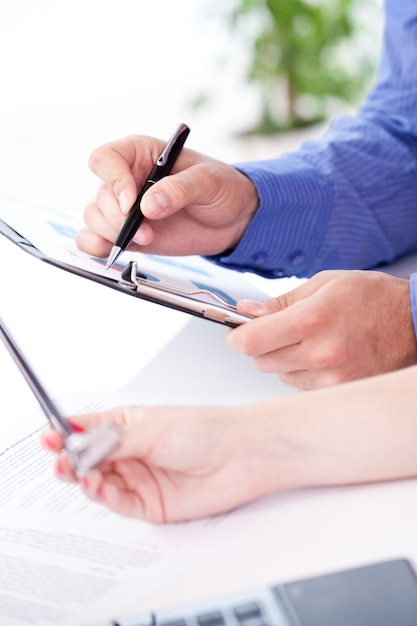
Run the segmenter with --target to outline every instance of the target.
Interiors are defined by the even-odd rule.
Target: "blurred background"
[[[267,157],[295,148],[304,140],[318,136],[335,114],[353,112],[373,81],[380,48],[382,21],[381,0],[159,0],[155,3],[138,0],[1,0],[0,5],[0,193],[60,210],[80,212],[99,184],[88,169],[87,158],[96,145],[130,134],[148,134],[167,139],[181,120],[192,126],[188,146],[229,162]]]

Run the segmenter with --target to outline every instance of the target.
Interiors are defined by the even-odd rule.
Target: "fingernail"
[[[71,420],[67,420],[67,422],[70,426],[74,432],[80,433],[85,432],[85,429],[81,426],[77,424]]]
[[[84,489],[88,489],[90,485],[90,483],[88,477],[83,477],[81,481],[81,484]]]
[[[57,449],[56,441],[48,437],[45,437],[44,440],[44,444],[48,449],[52,451],[56,451]]]
[[[60,459],[57,459],[55,466],[56,473],[60,476],[62,476],[64,472],[63,469],[62,463]]]
[[[106,497],[105,499],[104,487],[102,486],[100,486],[97,492],[98,497],[103,501],[105,501]]]
[[[140,227],[136,233],[134,239],[135,243],[137,243],[139,245],[146,245],[149,241],[148,242],[148,237],[143,232],[142,228]]]
[[[120,208],[123,214],[127,214],[129,211],[131,207],[132,203],[128,194],[125,190],[122,190],[119,195],[118,197]]]
[[[244,308],[246,313],[253,315],[260,315],[266,312],[266,308],[265,303],[261,302],[254,301],[248,300],[240,300],[239,304]]]
[[[166,212],[168,207],[167,202],[164,196],[159,193],[154,193],[145,195],[142,201],[147,207],[147,213],[149,213],[153,216],[157,216],[161,215]]]

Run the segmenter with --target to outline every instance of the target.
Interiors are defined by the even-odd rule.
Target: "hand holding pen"
[[[163,256],[216,255],[237,248],[259,206],[259,200],[255,186],[251,179],[234,166],[190,149],[183,149],[170,175],[165,177],[147,190],[140,203],[141,210],[146,217],[130,245],[130,249]],[[96,147],[89,157],[89,168],[101,180],[96,195],[84,208],[84,226],[76,233],[76,243],[79,249],[94,257],[108,258],[120,224],[121,210],[126,216],[138,194],[137,181],[144,181],[154,166],[156,157],[162,152],[164,144],[160,139],[145,135],[131,135]]]
[[[144,218],[140,205],[143,196],[148,189],[154,184],[170,173],[180,153],[190,131],[189,127],[184,124],[180,125],[168,142],[158,158],[152,170],[148,176],[121,229],[116,239],[106,264],[106,269],[110,268],[119,256],[129,245],[141,224]]]

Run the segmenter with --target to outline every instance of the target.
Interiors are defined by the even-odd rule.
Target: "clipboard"
[[[110,270],[105,269],[106,260],[92,256],[78,249],[75,243],[75,234],[84,225],[82,221],[69,214],[2,197],[0,201],[0,233],[26,252],[42,261],[79,276],[135,297],[167,307],[226,326],[235,327],[250,320],[250,317],[240,314],[236,308],[237,300],[241,298],[256,300],[265,299],[265,294],[245,280],[242,273],[219,267],[207,260],[198,256],[168,257],[125,251]]]

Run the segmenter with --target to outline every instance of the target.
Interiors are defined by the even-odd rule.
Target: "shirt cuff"
[[[234,166],[251,179],[257,190],[260,202],[259,206],[236,249],[209,258],[214,262],[236,270],[253,272],[269,278],[277,278],[294,275],[304,277],[312,275],[315,259],[327,228],[334,202],[333,190],[317,170],[293,155],[287,155],[274,160],[252,163],[238,164]]]
[[[411,274],[410,283],[410,294],[411,310],[414,328],[415,333],[417,339],[417,273]]]

